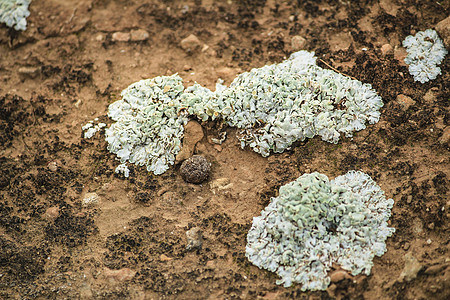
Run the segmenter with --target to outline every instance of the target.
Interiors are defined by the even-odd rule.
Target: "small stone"
[[[387,0],[380,0],[379,3],[380,6],[385,12],[386,13],[394,17],[396,17],[399,7],[394,4],[393,1]]]
[[[40,71],[40,68],[36,67],[22,67],[18,69],[18,73],[23,77],[30,78],[35,78],[39,75]]]
[[[130,33],[130,40],[135,42],[140,41],[144,41],[148,40],[149,36],[149,34],[146,30],[140,29],[136,30],[132,30]]]
[[[99,196],[95,193],[86,193],[82,201],[82,205],[85,206],[95,205],[99,203]]]
[[[160,261],[164,261],[162,262],[167,261],[171,261],[172,259],[172,258],[165,255],[166,254],[161,254],[160,257]]]
[[[428,229],[433,230],[435,227],[435,225],[433,221],[432,223],[428,224],[427,228],[428,226]]]
[[[403,66],[407,66],[404,60],[406,58],[407,54],[406,49],[402,47],[395,47],[394,52],[394,59],[396,59],[402,67]]]
[[[115,42],[128,42],[130,39],[130,33],[120,32],[116,32],[112,34],[112,41]]]
[[[201,50],[201,52],[205,52],[209,50],[207,49],[211,48],[206,44],[204,44]]]
[[[403,270],[398,279],[399,283],[405,281],[409,282],[417,277],[417,275],[422,268],[422,266],[416,258],[412,256],[411,252],[408,252],[404,257],[405,261],[405,265]]]
[[[45,217],[48,219],[56,219],[59,215],[59,207],[55,206],[47,209],[45,213]]]
[[[389,44],[385,44],[381,47],[381,51],[383,55],[383,56],[390,55],[394,53],[394,51],[393,47]]]
[[[411,106],[415,105],[416,102],[411,98],[405,95],[401,94],[399,94],[396,99],[396,101],[405,111],[409,109]]]
[[[190,35],[181,41],[180,44],[181,48],[190,54],[201,49],[202,48],[202,44],[198,38],[195,35],[191,34]]]
[[[430,105],[436,102],[437,99],[436,95],[438,92],[439,91],[434,88],[432,88],[428,90],[424,96],[423,99],[425,102],[426,103]]]
[[[208,179],[211,169],[211,164],[203,156],[199,155],[194,155],[183,162],[180,168],[180,172],[183,179],[187,182],[192,183],[199,184]]]
[[[438,140],[441,145],[448,144],[450,144],[450,126],[447,126],[443,131],[442,135]]]
[[[450,49],[450,16],[445,19],[439,22],[435,27],[435,28],[439,35],[443,40],[444,44],[447,49]]]
[[[302,50],[305,49],[306,43],[306,39],[300,36],[293,36],[291,40],[291,46],[294,51]]]
[[[213,189],[222,190],[231,188],[233,184],[231,183],[229,178],[219,178],[210,183],[210,188]]]
[[[408,195],[407,198],[407,202],[406,200],[407,204],[410,204],[411,203],[413,199],[412,195]]]
[[[97,40],[95,41],[102,42],[106,39],[105,38],[102,34],[98,34],[95,39]]]
[[[221,152],[222,150],[222,146],[220,145],[215,144],[213,147],[216,151]]]
[[[415,218],[413,221],[413,223],[411,227],[412,227],[413,232],[417,234],[421,234],[423,231],[423,225],[422,221],[418,218]]]
[[[429,245],[431,245],[432,241],[433,240],[429,239],[425,242]]]
[[[404,246],[403,244],[403,248],[406,252],[410,247],[410,244],[407,242],[405,242]]]
[[[330,278],[331,282],[336,283],[348,278],[352,278],[351,277],[346,271],[342,270],[336,270],[338,271],[334,271],[330,276]]]
[[[207,260],[206,267],[206,268],[213,269],[214,269],[216,264],[214,260],[209,260],[208,262]]]
[[[56,162],[54,161],[50,162],[47,164],[47,168],[48,167],[50,171],[55,172],[57,171],[58,167]]]
[[[194,227],[192,228],[186,232],[187,241],[187,245],[186,248],[188,251],[196,249],[201,249],[203,240],[202,236],[202,232],[200,228],[196,227]]]
[[[113,281],[122,282],[130,280],[135,276],[136,272],[128,268],[124,268],[116,270],[112,270],[108,268],[104,268],[104,274],[108,279],[112,279]]]
[[[202,140],[204,135],[202,127],[198,122],[194,121],[189,121],[184,128],[184,136],[183,141],[182,148],[176,157],[176,162],[180,162],[192,156],[194,152],[196,144],[201,140]]]

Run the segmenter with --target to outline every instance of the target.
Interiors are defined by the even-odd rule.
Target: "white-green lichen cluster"
[[[86,138],[88,139],[95,135],[95,133],[99,132],[101,129],[107,126],[105,123],[99,123],[95,125],[94,126],[94,121],[98,121],[98,118],[94,119],[96,120],[90,121],[85,125],[82,128],[83,131],[85,131],[84,134],[84,138]]]
[[[26,26],[27,24],[26,19],[30,14],[28,8],[31,0],[0,0],[0,23],[5,23],[9,27],[14,27],[15,30],[26,30]]]
[[[442,72],[439,66],[447,53],[447,51],[438,35],[436,31],[431,29],[426,30],[417,32],[414,36],[410,35],[403,41],[403,45],[408,53],[405,59],[405,63],[409,65],[409,71],[416,81],[424,83],[434,79]]]
[[[318,135],[328,142],[337,143],[342,133],[350,137],[354,132],[365,128],[366,123],[372,124],[378,122],[380,115],[379,110],[383,104],[382,100],[370,86],[344,76],[333,71],[320,68],[315,63],[314,53],[301,51],[294,54],[286,61],[256,69],[241,74],[227,87],[218,83],[214,92],[197,84],[184,89],[181,78],[177,75],[157,77],[153,79],[143,80],[133,84],[122,92],[122,99],[110,105],[108,115],[116,122],[106,129],[106,139],[109,144],[108,149],[117,155],[122,163],[129,162],[146,166],[149,171],[160,174],[166,171],[180,149],[183,135],[183,125],[188,121],[188,117],[199,119],[203,121],[220,119],[230,126],[241,129],[239,136],[242,147],[249,146],[255,151],[266,157],[272,152],[282,152],[287,149],[295,142]]]
[[[337,143],[342,132],[349,137],[354,132],[365,128],[367,122],[371,124],[376,123],[379,119],[379,110],[383,105],[382,100],[370,86],[344,76],[333,71],[320,68],[316,64],[314,54],[304,51],[295,53],[287,60],[281,63],[266,66],[240,74],[229,86],[214,93],[198,85],[188,88],[183,95],[190,112],[203,120],[214,119],[220,117],[230,126],[242,129],[240,139],[242,147],[249,146],[255,151],[266,157],[271,151],[280,153],[290,147],[292,143],[319,135],[327,142]]]
[[[109,107],[108,116],[116,122],[104,131],[109,151],[116,154],[121,163],[129,162],[141,166],[146,166],[148,170],[157,175],[164,173],[175,160],[175,156],[181,149],[181,141],[184,130],[183,126],[188,120],[187,115],[183,112],[182,99],[181,95],[184,89],[181,78],[177,75],[154,78],[150,80],[142,80],[131,85],[121,93],[122,99],[113,103]],[[121,167],[119,171],[125,168]]]
[[[354,275],[362,273],[369,275],[373,264],[374,255],[381,256],[386,252],[385,240],[395,231],[387,223],[393,203],[392,199],[386,199],[382,190],[368,175],[359,171],[350,171],[330,181],[325,175],[319,173],[305,174],[294,181],[280,188],[279,196],[272,199],[269,205],[264,209],[259,217],[255,217],[247,238],[246,255],[252,263],[261,268],[277,273],[282,278],[276,282],[287,287],[295,283],[302,284],[302,290],[325,290],[331,281],[327,274],[333,264],[337,264]]]

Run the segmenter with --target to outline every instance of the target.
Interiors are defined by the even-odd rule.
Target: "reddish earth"
[[[252,0],[234,1],[156,1],[92,0],[64,1],[32,1],[26,32],[16,32],[0,25],[0,297],[6,299],[77,299],[291,299],[450,299],[449,175],[450,166],[449,57],[441,65],[443,75],[425,84],[414,82],[402,60],[405,54],[400,42],[408,35],[434,26],[450,15],[449,1],[281,1]],[[120,98],[120,91],[139,79],[179,73],[188,85],[196,81],[212,89],[219,76],[228,84],[238,73],[270,63],[279,62],[300,48],[315,52],[322,67],[331,68],[372,85],[385,101],[380,122],[334,145],[315,138],[299,143],[288,152],[264,158],[248,149],[239,149],[233,128],[221,128],[219,123],[202,123],[204,135],[194,150],[212,162],[211,179],[202,185],[187,184],[182,180],[178,164],[161,176],[149,175],[144,168],[132,167],[129,180],[113,173],[118,161],[106,149],[106,142],[98,135],[91,140],[82,139],[81,126],[96,117],[110,124],[106,114],[108,105]],[[369,173],[395,202],[390,223],[397,231],[387,242],[388,253],[375,260],[371,276],[334,274],[335,282],[325,292],[301,292],[299,284],[286,289],[275,284],[276,276],[252,265],[245,257],[246,234],[252,222],[280,187],[306,172],[318,171],[334,178],[352,169]],[[202,249],[187,250],[186,231],[193,228],[203,233]],[[99,195],[99,204],[84,207],[81,202],[87,192]],[[210,142],[221,130],[226,130],[229,136],[220,147]],[[181,41],[191,34],[199,38],[188,46]]]

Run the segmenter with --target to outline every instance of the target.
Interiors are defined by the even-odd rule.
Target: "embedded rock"
[[[122,282],[131,280],[135,275],[136,273],[137,272],[128,268],[124,268],[116,270],[108,269],[110,268],[105,268],[104,270],[104,274],[106,278],[110,279],[117,282]]]
[[[302,50],[305,48],[306,44],[306,39],[300,36],[293,36],[291,40],[291,48],[295,51]]]
[[[40,73],[40,68],[36,67],[22,67],[18,69],[18,73],[24,78],[36,78]]]
[[[130,33],[122,32],[116,32],[112,34],[112,41],[115,42],[128,42],[130,39],[131,38]]]
[[[394,52],[394,51],[393,47],[389,44],[385,44],[380,48],[382,49],[380,49],[382,53],[384,56],[393,54]]]
[[[99,203],[99,196],[95,193],[86,193],[82,201],[82,205],[84,206],[88,206],[95,205]]]
[[[201,249],[203,240],[202,236],[202,232],[200,228],[196,227],[195,227],[193,228],[192,228],[186,232],[187,242],[186,248],[188,251],[196,249]]]
[[[405,265],[403,270],[398,279],[399,283],[404,281],[409,282],[416,278],[419,272],[422,268],[422,266],[417,259],[413,256],[411,252],[409,252],[404,256],[405,260]]]
[[[396,101],[405,111],[407,110],[416,103],[412,98],[407,96],[403,94],[398,94],[400,95],[397,95]]]
[[[181,41],[180,44],[181,48],[190,54],[194,52],[198,51],[202,48],[202,44],[198,38],[195,35],[191,34],[190,35]]]
[[[149,34],[146,30],[140,29],[136,30],[132,30],[130,33],[130,40],[136,42],[140,41],[144,41],[148,40],[149,36]]]
[[[177,154],[176,159],[177,162],[180,162],[192,156],[194,152],[196,144],[202,139],[204,135],[202,127],[198,122],[194,121],[189,121],[184,127],[184,134],[183,143],[181,151]]]
[[[442,38],[447,49],[450,49],[450,16],[436,24],[436,30]]]

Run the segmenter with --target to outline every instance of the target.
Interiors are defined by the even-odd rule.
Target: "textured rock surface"
[[[182,177],[186,182],[198,184],[203,182],[209,178],[211,169],[211,164],[203,156],[199,155],[194,155],[183,162],[180,168],[180,172]]]

